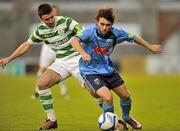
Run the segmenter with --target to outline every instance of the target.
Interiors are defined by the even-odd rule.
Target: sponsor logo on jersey
[[[58,33],[59,35],[64,34],[64,31],[60,30],[58,30]]]
[[[108,48],[104,48],[99,46],[96,46],[94,49],[95,54],[105,55],[109,55],[108,54],[109,49]]]

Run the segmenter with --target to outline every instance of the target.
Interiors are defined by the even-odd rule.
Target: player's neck
[[[110,36],[111,32],[109,32],[106,34],[102,34],[99,30],[98,28],[97,31],[96,31],[98,36],[104,38],[108,38]]]

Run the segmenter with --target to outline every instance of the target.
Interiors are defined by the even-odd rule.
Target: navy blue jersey
[[[90,27],[83,30],[82,34],[81,34],[77,36],[78,40],[84,43],[83,46],[83,47],[87,54],[89,54],[91,57],[91,61],[89,62],[82,60],[82,57],[80,60],[80,72],[83,74],[100,74],[109,75],[114,71],[114,67],[112,66],[112,62],[110,58],[110,56],[112,53],[115,45],[123,42],[125,41],[132,42],[130,43],[134,42],[134,38],[135,38],[133,34],[127,32],[122,29],[112,27],[109,33],[104,37],[101,36],[98,31],[98,26],[96,25],[94,25]]]

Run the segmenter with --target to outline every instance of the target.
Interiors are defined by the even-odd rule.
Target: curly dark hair
[[[96,20],[98,21],[100,17],[102,17],[111,22],[112,23],[114,23],[115,16],[112,8],[103,8],[99,9],[96,15]]]

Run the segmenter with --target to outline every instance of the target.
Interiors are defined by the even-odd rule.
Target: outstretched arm
[[[135,42],[138,44],[143,46],[148,49],[154,53],[161,53],[162,48],[161,45],[153,45],[147,42],[141,38],[136,36],[135,38]]]
[[[9,56],[2,59],[0,59],[0,66],[4,67],[7,63],[16,58],[22,55],[28,51],[29,51],[32,46],[32,45],[27,42],[22,43],[10,56]]]
[[[72,38],[70,42],[73,48],[78,52],[79,52],[83,60],[91,62],[90,61],[91,59],[90,54],[89,56],[81,46],[81,44],[76,38]]]

